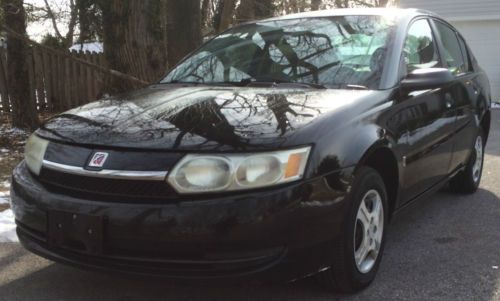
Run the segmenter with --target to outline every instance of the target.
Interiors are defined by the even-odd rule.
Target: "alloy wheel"
[[[475,143],[475,163],[474,161],[472,172],[473,170],[473,179],[476,184],[479,180],[481,175],[483,158],[483,144],[482,137],[478,136]]]
[[[355,261],[358,271],[363,274],[369,273],[373,268],[377,260],[380,250],[382,242],[384,227],[384,210],[381,196],[377,190],[370,190],[364,196],[358,209],[356,220],[354,235],[354,249]]]

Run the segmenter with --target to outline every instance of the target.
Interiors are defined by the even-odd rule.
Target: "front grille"
[[[43,168],[38,179],[48,190],[56,193],[60,193],[75,197],[98,201],[128,203],[140,203],[144,202],[153,203],[166,203],[174,201],[179,197],[175,191],[166,181],[127,180],[121,179],[111,179],[91,177],[70,174]]]

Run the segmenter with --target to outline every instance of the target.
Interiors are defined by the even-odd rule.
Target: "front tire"
[[[334,261],[330,269],[316,275],[319,283],[327,289],[342,293],[353,293],[368,287],[375,277],[381,260],[385,242],[385,235],[387,223],[387,195],[385,186],[382,178],[373,168],[363,167],[357,172],[349,200],[349,213],[344,223],[343,235],[336,241],[335,248]]]
[[[476,138],[471,154],[469,161],[467,163],[466,168],[450,180],[450,186],[451,190],[455,192],[467,194],[471,194],[476,192],[480,184],[483,169],[484,161],[484,156],[485,138],[482,130],[480,130]]]

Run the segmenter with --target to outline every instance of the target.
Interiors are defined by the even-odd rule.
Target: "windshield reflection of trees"
[[[193,82],[205,83],[232,82],[236,83],[250,78],[259,81],[289,81],[333,85],[350,84],[377,87],[385,58],[385,50],[390,24],[372,16],[346,16],[344,17],[292,20],[244,25],[214,39],[176,68],[164,81]]]

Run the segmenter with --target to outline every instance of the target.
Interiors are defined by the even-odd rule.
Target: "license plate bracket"
[[[84,253],[97,255],[103,253],[103,218],[100,216],[96,216],[53,210],[48,213],[49,228],[48,226],[49,240],[49,245],[70,250]]]

